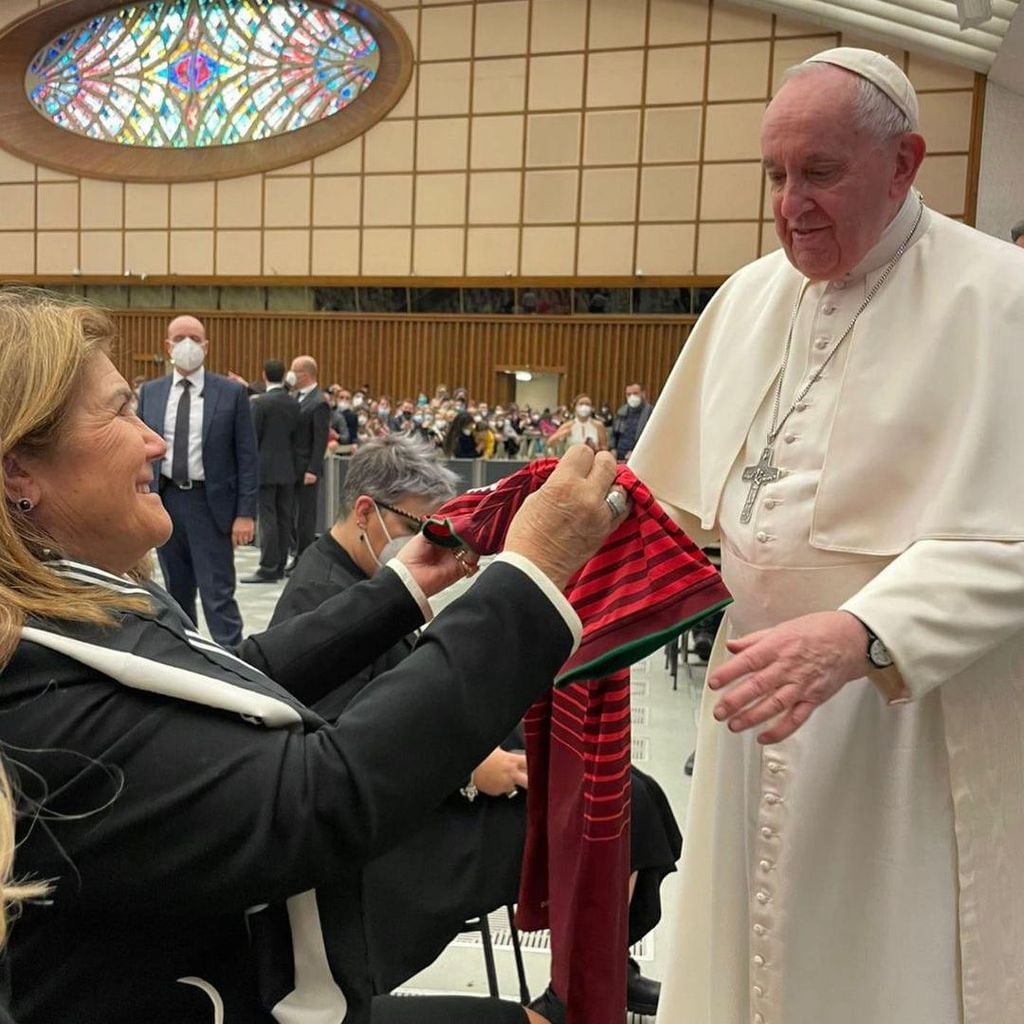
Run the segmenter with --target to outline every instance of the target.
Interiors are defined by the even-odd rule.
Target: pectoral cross
[[[750,489],[740,517],[740,522],[745,524],[750,522],[754,506],[761,488],[764,484],[774,482],[784,474],[780,468],[771,466],[772,454],[772,447],[769,445],[763,449],[758,464],[744,468],[742,480],[751,482]]]

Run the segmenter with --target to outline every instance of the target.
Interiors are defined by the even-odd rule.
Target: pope
[[[821,53],[791,71],[763,117],[762,152],[781,249],[740,270],[718,291],[686,345],[629,464],[692,537],[721,542],[724,578],[734,597],[713,652],[702,710],[682,866],[682,890],[673,964],[662,995],[659,1024],[1010,1024],[1019,1020],[1024,996],[1024,894],[1013,866],[1024,846],[1024,485],[1019,383],[1024,377],[1024,277],[1015,248],[929,210],[913,184],[925,152],[914,89],[896,64],[872,51],[841,47]]]

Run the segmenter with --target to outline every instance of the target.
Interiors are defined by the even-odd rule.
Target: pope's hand
[[[730,687],[716,705],[714,715],[736,733],[771,721],[770,727],[757,735],[762,744],[778,743],[793,734],[810,716],[815,709],[837,693],[848,682],[864,676],[870,666],[867,660],[867,631],[856,616],[838,611],[809,614],[728,642],[727,648],[734,656],[710,675],[707,686],[714,691]]]
[[[523,555],[550,578],[560,590],[564,589],[574,574],[596,553],[613,530],[622,522],[623,516],[614,516],[606,498],[615,481],[616,462],[607,452],[595,453],[585,445],[575,445],[568,451],[542,487],[527,498],[509,526],[506,537],[505,550]]]

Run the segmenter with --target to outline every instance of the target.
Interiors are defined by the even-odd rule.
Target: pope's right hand
[[[615,516],[605,499],[615,482],[616,462],[607,452],[595,453],[586,445],[575,445],[564,456],[543,486],[525,500],[508,529],[504,550],[522,555],[548,576],[560,590],[564,590],[572,576],[598,551],[612,531],[619,526],[625,516]]]

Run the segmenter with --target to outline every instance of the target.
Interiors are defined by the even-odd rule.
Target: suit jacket
[[[246,388],[207,370],[203,390],[202,454],[205,478],[204,493],[217,526],[226,533],[230,531],[233,520],[239,516],[256,517],[258,501],[259,467],[256,439]],[[139,394],[138,415],[152,429],[163,437],[165,415],[173,374],[143,384]],[[157,492],[160,482],[160,462],[154,462],[154,477],[150,488]]]
[[[300,417],[296,437],[295,457],[296,463],[296,478],[300,480],[305,472],[314,473],[319,479],[323,474],[323,462],[326,450],[331,416],[331,408],[320,388],[317,387],[299,402]]]
[[[295,444],[300,413],[298,402],[282,388],[275,388],[251,398],[251,409],[259,451],[259,475],[261,485],[293,485],[296,478]]]

